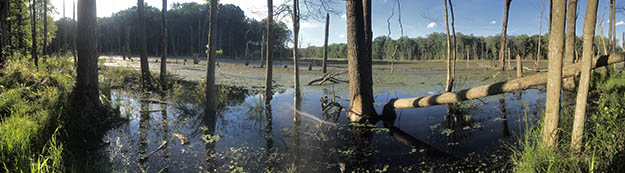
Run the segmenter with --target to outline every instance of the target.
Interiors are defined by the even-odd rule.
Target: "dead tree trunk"
[[[535,86],[547,83],[548,73],[539,73],[533,75],[521,78],[480,86],[455,92],[450,92],[429,96],[410,98],[401,98],[394,101],[392,106],[396,109],[402,109],[424,107],[461,102],[461,101],[470,100],[503,93],[526,89]],[[616,53],[609,56],[605,55],[592,59],[593,64],[592,67],[597,68],[605,66],[609,64],[617,63],[623,61],[623,54]],[[581,63],[576,63],[564,67],[562,73],[564,77],[569,77],[577,75],[581,70]]]
[[[206,89],[206,96],[207,100],[205,109],[211,113],[213,113],[217,111],[216,95],[215,76],[216,51],[215,39],[216,33],[217,17],[218,15],[217,8],[219,5],[217,0],[211,0],[209,5],[210,11],[209,27],[208,40],[209,43],[208,47],[209,49],[207,57],[207,66]]]
[[[271,93],[272,87],[272,55],[271,32],[271,27],[273,20],[273,0],[267,0],[268,12],[267,22],[266,29],[266,71],[265,92],[265,104],[269,106],[272,96],[272,91]]]
[[[377,116],[373,106],[372,62],[370,49],[371,45],[369,41],[371,29],[370,20],[371,22],[371,0],[346,0],[347,31],[348,37],[347,46],[349,79],[350,101],[348,116],[351,122],[366,122]]]
[[[539,21],[539,31],[537,43],[537,51],[536,60],[534,66],[534,71],[537,72],[539,71],[539,65],[541,57],[542,41],[542,25],[543,17],[545,6],[545,0],[543,0],[543,2],[540,14]]]
[[[140,51],[140,62],[142,77],[142,81],[143,89],[146,90],[152,90],[152,83],[151,74],[149,71],[149,67],[147,53],[147,40],[145,22],[144,14],[145,12],[144,8],[145,4],[144,5],[144,0],[138,0],[138,6],[137,10],[138,22],[139,37]]]
[[[574,63],[575,47],[575,40],[576,22],[576,18],[577,0],[569,0],[567,13],[566,30],[565,48],[564,65],[568,65]],[[575,87],[574,78],[563,78],[563,87],[566,89],[572,89]]]
[[[455,19],[453,7],[452,0],[448,0],[449,5],[450,9],[451,20],[452,38],[452,47],[453,45],[452,54],[452,66],[451,71],[452,69],[451,75],[452,81],[455,81],[456,62],[457,58],[457,53],[458,51],[456,39],[455,24]],[[453,90],[453,85],[452,88]]]
[[[523,77],[523,72],[522,59],[520,55],[518,55],[516,56],[517,74],[517,78],[519,78]]]
[[[293,47],[294,79],[294,101],[297,101],[300,97],[299,67],[298,62],[298,39],[300,20],[299,4],[299,0],[293,0],[292,14],[293,20]]]
[[[566,4],[566,0],[552,0],[553,7],[551,13],[552,17],[549,35],[549,48],[548,57],[549,61],[548,68],[548,76],[546,98],[546,104],[544,121],[542,146],[548,148],[552,148],[555,144],[557,137],[557,132],[560,110],[560,100],[562,76],[562,60],[564,53],[564,40]]]
[[[166,69],[167,63],[166,65],[167,60],[168,50],[167,51],[168,46],[167,19],[166,15],[167,11],[167,0],[163,0],[162,3],[162,12],[161,16],[162,20],[161,27],[161,52],[162,50],[161,57],[161,65],[160,72],[161,86],[164,92],[165,91],[167,90],[167,84],[166,73],[167,73]]]
[[[326,13],[325,33],[324,41],[323,54],[322,72],[325,73],[327,72],[327,67],[328,49],[327,45],[328,46],[329,27],[329,22],[330,18],[329,13]]]
[[[506,43],[506,36],[508,19],[509,11],[511,0],[505,0],[504,18],[502,22],[501,42],[500,43],[499,61],[500,71],[504,71],[505,70],[504,63],[504,58]]]
[[[260,68],[263,68],[264,66],[264,61],[265,57],[264,54],[266,53],[265,50],[266,46],[265,45],[265,36],[264,34],[260,34],[262,35],[261,38],[261,43],[259,44],[260,46]]]
[[[506,59],[507,63],[507,67],[508,69],[512,69],[511,62],[511,51],[509,47],[506,49],[507,55],[507,61]]]
[[[575,153],[580,151],[585,118],[587,99],[590,83],[590,79],[592,64],[591,58],[593,53],[593,39],[595,31],[596,20],[598,4],[598,0],[589,0],[586,7],[586,13],[584,21],[583,38],[583,53],[581,62],[579,63],[581,67],[581,74],[577,96],[573,126],[571,137],[571,150]]]
[[[603,55],[606,55],[607,53],[607,47],[605,42],[605,38],[603,34],[604,34],[603,31],[603,22],[601,17],[599,17],[599,25],[600,37],[601,41],[600,39],[600,44],[602,44],[603,50]]]
[[[610,17],[609,21],[610,26],[609,43],[610,43],[609,48],[609,53],[611,53],[615,51],[616,49],[616,33],[615,22],[616,24],[615,15],[615,0],[610,0]]]
[[[447,0],[443,0],[444,4],[445,14],[446,33],[447,39],[447,76],[445,90],[447,92],[451,92],[453,88],[453,83],[454,81],[452,73],[452,56],[451,49],[452,51],[451,44],[452,46],[451,41],[449,26],[448,19],[448,15]]]

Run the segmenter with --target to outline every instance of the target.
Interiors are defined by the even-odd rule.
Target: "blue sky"
[[[456,31],[467,34],[482,35],[495,35],[501,32],[504,9],[504,0],[454,0],[455,20]],[[404,35],[410,37],[425,36],[433,32],[445,32],[443,0],[400,0],[402,13],[402,22],[404,29]],[[529,34],[537,34],[539,30],[539,17],[542,6],[543,0],[513,0],[510,9],[508,28],[508,34],[512,35]],[[388,31],[386,19],[390,16],[395,0],[373,0],[373,14],[372,19],[374,36],[387,35]],[[346,43],[346,25],[344,17],[344,0],[330,0],[336,3],[336,8],[340,13],[331,16],[329,40],[330,43]],[[312,45],[319,45],[323,44],[324,21],[311,20],[301,22],[301,36],[303,46]],[[247,16],[257,19],[262,19],[266,14],[266,0],[220,0],[221,3],[234,4],[240,6]],[[98,17],[110,16],[114,12],[136,5],[136,0],[97,0]],[[598,14],[604,22],[604,33],[607,37],[607,23],[609,8],[609,0],[600,0]],[[578,5],[577,36],[581,34],[587,0],[579,0]],[[616,13],[617,26],[617,39],[620,39],[620,34],[625,31],[624,15]],[[400,37],[400,29],[397,20],[397,10],[391,21],[392,38]],[[549,0],[546,0],[542,33],[548,33]],[[57,9],[58,14],[53,16],[57,19],[62,16],[62,0],[50,0]],[[160,8],[162,0],[145,0],[149,5]],[[71,17],[71,6],[72,0],[66,0],[66,15]],[[170,4],[176,2],[204,2],[204,0],[167,0]],[[274,0],[274,6],[281,4],[283,0]],[[282,20],[290,25],[289,17]]]

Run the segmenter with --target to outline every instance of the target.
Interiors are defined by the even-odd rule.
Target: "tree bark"
[[[396,109],[402,109],[424,107],[445,104],[455,103],[467,100],[482,98],[488,96],[500,94],[529,88],[533,86],[541,85],[547,83],[548,73],[540,73],[521,78],[480,86],[455,92],[450,92],[429,96],[410,98],[401,98],[394,101],[393,106]],[[593,68],[597,68],[623,61],[623,54],[616,53],[609,56],[605,55],[593,59]],[[564,77],[569,77],[577,75],[581,70],[582,66],[581,63],[576,63],[564,67],[562,73]]]
[[[300,97],[299,67],[298,62],[298,40],[300,20],[299,1],[300,0],[293,0],[293,7],[292,11],[293,23],[293,51],[294,83],[294,101],[296,102]]]
[[[265,105],[269,105],[272,98],[272,91],[271,93],[272,87],[272,57],[271,30],[271,26],[273,22],[273,0],[267,0],[268,12],[267,22],[266,29],[266,71],[265,92]]]
[[[449,26],[448,19],[448,15],[447,0],[443,0],[444,3],[445,15],[446,34],[447,38],[447,76],[445,90],[447,92],[451,92],[453,88],[453,84],[454,80],[452,72],[452,59],[453,59],[451,51],[452,47],[450,46],[452,45],[451,40]]]
[[[451,74],[452,82],[452,90],[453,88],[453,81],[455,81],[455,77],[457,54],[458,51],[456,39],[455,24],[455,19],[453,7],[452,0],[448,0],[450,9],[451,20],[452,38],[452,47],[453,45],[452,52],[452,66],[451,70],[452,70]]]
[[[574,63],[575,51],[575,43],[576,35],[575,37],[576,25],[576,18],[577,0],[569,0],[566,21],[565,49],[564,64],[565,65]],[[572,89],[575,87],[574,78],[563,78],[563,87],[566,89]]]
[[[72,51],[72,55],[74,58],[74,65],[77,66],[77,46],[77,34],[78,28],[77,30],[76,12],[76,0],[73,0],[73,18],[74,24],[73,26],[74,30],[73,35],[74,37],[72,41],[73,41]]]
[[[43,11],[44,29],[42,41],[43,41],[43,48],[42,46],[43,54],[44,56],[48,54],[48,50],[47,52],[48,46],[47,40],[48,38],[48,21],[47,16],[48,10],[47,5],[48,7],[48,0],[43,0]]]
[[[544,121],[542,146],[548,148],[552,148],[555,144],[557,137],[557,132],[560,110],[560,102],[562,75],[562,61],[564,53],[564,40],[566,4],[566,0],[552,0],[553,7],[551,12],[552,18],[550,26],[549,38],[548,67],[548,76],[546,98],[546,104]]]
[[[161,27],[161,65],[160,72],[161,86],[163,91],[167,91],[167,82],[166,75],[167,71],[166,69],[167,65],[168,45],[167,14],[167,0],[163,0],[162,3],[162,12],[161,16],[162,20]]]
[[[99,98],[98,75],[97,37],[96,32],[97,28],[96,15],[96,0],[81,0],[78,4],[78,14],[79,18],[77,26],[78,27],[77,34],[78,38],[77,51],[78,55],[76,84],[74,89],[74,93],[77,98],[76,103],[83,104],[97,108],[101,108],[102,106]]]
[[[611,53],[615,51],[616,49],[616,33],[615,22],[616,24],[615,15],[615,0],[610,0],[610,17],[609,22],[610,26],[609,43],[610,41],[609,49],[609,53]]]
[[[209,49],[207,57],[207,65],[206,88],[206,98],[207,100],[205,110],[212,113],[217,111],[216,95],[215,76],[216,52],[216,46],[215,41],[217,21],[218,13],[217,8],[219,5],[217,0],[210,0],[209,8],[210,8],[209,30],[208,39],[208,49]]]
[[[505,0],[504,18],[502,22],[502,27],[501,38],[499,56],[499,61],[500,71],[505,71],[504,62],[505,61],[504,58],[506,43],[506,36],[508,19],[509,11],[511,0]]]
[[[599,17],[599,26],[598,26],[600,33],[600,44],[602,44],[603,50],[603,55],[604,55],[608,54],[607,47],[605,42],[605,38],[603,34],[604,34],[603,31],[603,22],[601,17]]]
[[[350,99],[350,104],[349,111],[347,115],[351,122],[367,122],[377,115],[374,109],[373,104],[372,62],[370,49],[372,44],[367,40],[371,30],[371,25],[368,25],[371,20],[370,9],[370,0],[346,0],[347,32],[348,36],[347,47]]]
[[[326,13],[325,33],[324,41],[323,54],[322,72],[325,73],[327,72],[327,67],[328,49],[328,45],[329,27],[329,22],[330,18],[329,13]]]
[[[37,41],[36,18],[36,0],[32,0],[31,9],[31,34],[32,38],[31,55],[35,64],[38,70],[38,58],[37,45]]]
[[[138,0],[138,6],[137,10],[138,22],[139,37],[140,51],[140,62],[142,77],[142,81],[143,89],[146,90],[152,90],[152,83],[151,74],[149,71],[149,67],[147,53],[147,42],[145,22],[144,15],[145,11],[144,9],[145,3],[144,5],[144,0]]]
[[[590,79],[592,64],[591,58],[593,53],[593,42],[595,30],[597,12],[598,4],[598,0],[589,0],[586,7],[586,13],[584,21],[583,38],[583,53],[581,63],[579,63],[581,67],[581,74],[577,96],[573,126],[571,137],[571,150],[575,153],[580,151],[585,118],[587,99],[590,83]]]

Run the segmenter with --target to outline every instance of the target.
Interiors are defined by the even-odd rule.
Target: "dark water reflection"
[[[186,102],[187,109],[197,111],[179,110],[171,99],[157,98],[158,102],[148,101],[123,90],[112,91],[112,100],[120,104],[120,111],[124,117],[128,117],[130,121],[109,132],[104,139],[108,144],[103,149],[109,153],[112,169],[116,171],[179,172],[195,172],[199,171],[218,172],[240,171],[249,172],[288,172],[302,172],[378,170],[401,171],[434,170],[444,170],[444,165],[457,162],[471,156],[483,154],[489,156],[492,149],[502,147],[502,142],[514,141],[525,129],[525,119],[535,120],[537,113],[543,110],[544,92],[534,89],[515,94],[507,94],[454,105],[446,105],[415,109],[397,110],[397,118],[394,124],[383,125],[380,121],[375,127],[349,125],[342,106],[347,105],[347,90],[327,88],[313,89],[307,88],[302,93],[302,98],[294,101],[292,88],[275,94],[269,104],[265,105],[260,94],[233,93],[228,99],[229,103],[218,112],[203,112],[201,107]],[[390,91],[375,92],[376,110],[381,111],[384,104],[393,97],[414,97],[408,94]]]

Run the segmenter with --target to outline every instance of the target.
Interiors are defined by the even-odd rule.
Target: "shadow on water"
[[[142,95],[123,90],[112,90],[110,99],[120,106],[121,116],[129,118],[128,122],[108,132],[104,139],[108,144],[101,149],[107,153],[113,170],[121,172],[195,172],[199,171],[218,172],[242,171],[247,172],[271,171],[278,172],[316,172],[371,171],[379,170],[412,172],[422,170],[429,171],[446,170],[440,166],[463,161],[467,157],[482,154],[489,155],[490,149],[502,146],[501,141],[514,139],[522,134],[526,115],[535,115],[544,108],[537,100],[545,99],[542,91],[530,90],[517,94],[507,94],[459,104],[393,111],[393,120],[375,125],[350,125],[344,115],[348,90],[331,88],[306,88],[301,99],[294,99],[292,89],[274,93],[272,100],[264,101],[262,95],[241,89],[228,89],[221,93],[226,97],[217,112],[204,112],[202,105],[191,99]],[[376,110],[382,110],[383,104],[389,101],[389,95],[400,97],[413,97],[409,94],[381,90],[375,94]]]

